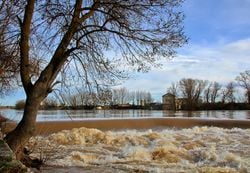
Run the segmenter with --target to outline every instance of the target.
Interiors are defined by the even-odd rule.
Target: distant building
[[[145,106],[145,100],[140,100],[140,106]]]
[[[187,103],[187,99],[185,98],[176,98],[176,96],[170,93],[166,93],[168,94],[164,94],[162,97],[163,109],[168,110],[180,110],[184,108],[184,107]]]
[[[175,100],[175,95],[174,95],[170,93],[166,93],[168,94],[164,94],[162,97],[163,109],[168,110],[175,110],[175,102],[176,98]]]

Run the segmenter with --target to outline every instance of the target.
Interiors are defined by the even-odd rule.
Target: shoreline
[[[95,128],[101,130],[112,130],[135,129],[146,129],[169,128],[190,128],[196,126],[212,126],[226,128],[250,128],[250,120],[246,120],[224,119],[212,119],[190,118],[181,118],[183,117],[173,118],[165,117],[163,118],[137,118],[115,119],[90,119],[78,121],[51,121],[37,122],[36,127],[36,135],[44,135],[53,133],[64,130],[70,130],[74,128],[86,127],[87,128]],[[13,122],[6,122],[2,127],[2,132],[7,133],[16,127],[17,124]]]

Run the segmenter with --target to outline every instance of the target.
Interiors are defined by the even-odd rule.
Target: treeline
[[[172,96],[171,107],[172,110],[213,110],[242,109],[250,109],[250,70],[241,73],[234,79],[236,80],[224,84],[214,81],[186,78],[181,79],[181,80],[171,84],[171,86],[167,88],[167,92]],[[129,108],[134,109],[138,108],[149,109],[162,109],[162,105],[152,103],[154,102],[151,93],[146,91],[131,91],[123,87],[122,88],[112,89],[99,89],[95,92],[91,92],[84,90],[76,90],[72,91],[68,90],[64,92],[59,92],[56,96],[48,98],[42,102],[40,109],[92,109],[100,106],[107,109],[112,108]],[[21,100],[15,104],[16,109],[23,109],[25,105],[25,102]]]
[[[153,99],[150,92],[142,91],[136,90],[138,91],[131,91],[123,87],[122,88],[112,89],[100,89],[96,92],[92,92],[81,90],[69,91],[61,92],[57,95],[53,97],[49,97],[42,102],[40,109],[92,109],[100,106],[103,108],[143,108],[153,102]],[[25,105],[25,100],[21,100],[16,102],[15,109],[23,109]]]
[[[173,103],[173,109],[179,109],[175,106],[177,106],[178,99],[182,99],[181,109],[190,110],[195,110],[199,109],[201,110],[224,109],[250,109],[250,70],[240,73],[240,75],[235,78],[235,80],[223,85],[217,82],[213,82],[205,80],[194,79],[188,78],[184,78],[177,82],[172,84],[166,91],[173,96],[175,101]]]

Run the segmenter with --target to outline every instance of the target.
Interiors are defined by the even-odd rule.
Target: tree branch
[[[29,54],[29,41],[30,37],[31,27],[32,18],[34,11],[35,0],[29,0],[26,6],[25,10],[24,19],[21,26],[21,30],[20,49],[20,69],[21,79],[26,93],[29,91],[32,86],[30,74]]]

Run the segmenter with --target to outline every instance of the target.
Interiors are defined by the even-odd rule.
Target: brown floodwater
[[[115,119],[94,119],[75,121],[55,121],[37,122],[36,128],[36,134],[39,135],[49,134],[63,130],[69,130],[75,128],[85,127],[90,128],[96,128],[102,130],[110,130],[133,129],[147,129],[152,128],[150,129],[170,127],[177,128],[188,128],[196,126],[213,126],[227,128],[232,128],[236,127],[241,128],[250,128],[250,120],[245,120],[223,119],[219,119],[213,118],[215,119],[189,118],[185,118],[181,117],[173,118],[165,117],[167,118],[137,118]],[[2,130],[6,133],[15,128],[17,124],[14,122],[8,122],[2,125]]]
[[[100,130],[92,128],[76,128],[69,130],[65,130],[44,136],[38,136],[30,140],[29,146],[33,151],[32,155],[35,157],[41,157],[46,158],[46,164],[48,165],[43,168],[44,172],[61,172],[65,171],[72,172],[102,172],[103,169],[106,172],[155,172],[160,173],[171,172],[210,173],[220,173],[224,172],[233,173],[239,172],[246,173],[250,170],[250,129],[234,128],[224,128],[203,126],[189,128],[172,128],[164,127],[152,129],[140,129]]]
[[[32,150],[32,156],[44,158],[46,164],[42,168],[42,172],[47,173],[61,173],[95,172],[99,173],[110,172],[139,172],[162,173],[168,172],[177,173],[234,173],[248,173],[250,169],[250,120],[219,119],[215,118],[188,118],[179,117],[175,118],[146,118],[102,119],[92,119],[77,121],[50,121],[37,123],[36,137],[32,138],[27,146]],[[16,123],[11,122],[6,124],[4,130],[9,131],[15,127]]]
[[[174,117],[192,117],[206,119],[235,119],[237,120],[250,119],[250,110],[227,110],[195,111],[178,111],[156,110],[139,110],[141,109],[134,110],[128,109],[130,110],[119,110],[113,109],[115,110],[40,110],[38,113],[37,120],[38,122],[49,121],[79,121],[89,119],[113,119],[136,118],[151,118]],[[23,110],[5,109],[0,110],[0,114],[11,120],[17,122],[21,120],[23,114]]]

